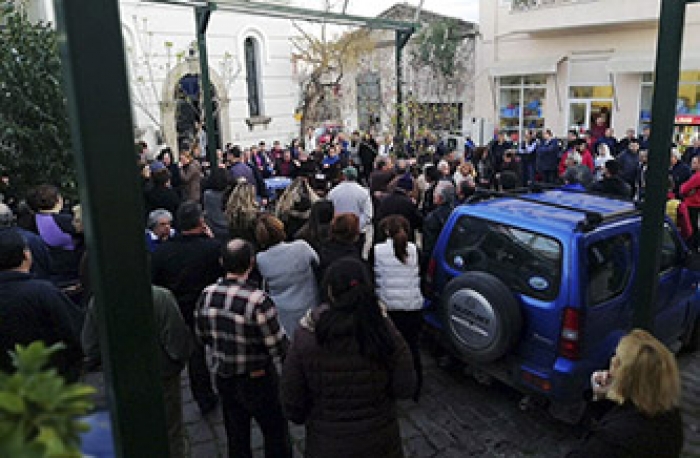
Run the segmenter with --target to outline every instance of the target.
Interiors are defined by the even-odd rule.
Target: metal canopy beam
[[[269,17],[310,22],[330,22],[341,25],[365,27],[373,29],[394,30],[414,30],[420,26],[416,23],[382,18],[375,18],[316,10],[284,5],[251,1],[229,0],[217,0],[210,2],[197,1],[187,2],[180,0],[141,0],[147,3],[156,3],[182,6],[199,7],[210,6],[215,9],[253,15],[262,15]]]

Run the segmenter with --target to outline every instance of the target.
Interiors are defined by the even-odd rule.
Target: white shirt
[[[354,213],[359,219],[360,231],[363,232],[368,228],[371,223],[373,212],[372,204],[369,191],[354,181],[343,181],[333,188],[328,195],[328,199],[333,202],[335,214],[346,213]]]

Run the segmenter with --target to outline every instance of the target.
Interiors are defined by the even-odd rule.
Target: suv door
[[[583,276],[582,300],[585,305],[583,329],[584,337],[582,344],[583,360],[593,368],[607,366],[609,358],[619,339],[631,327],[632,309],[633,279],[635,275],[638,246],[636,233],[619,231],[615,233],[593,233],[584,240],[582,267]]]
[[[683,335],[689,314],[691,303],[694,297],[697,286],[696,275],[686,270],[683,265],[685,257],[685,249],[675,229],[667,222],[663,230],[657,299],[653,312],[654,319],[653,324],[655,335],[668,346],[673,347]]]

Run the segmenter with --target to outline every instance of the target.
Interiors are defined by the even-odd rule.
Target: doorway
[[[569,99],[569,114],[568,123],[569,129],[574,129],[581,133],[589,130],[598,125],[598,120],[602,119],[604,128],[612,127],[612,116],[613,100],[609,99]]]

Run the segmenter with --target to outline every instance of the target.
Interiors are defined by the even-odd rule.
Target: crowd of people
[[[479,191],[509,191],[539,183],[631,199],[644,197],[648,130],[638,137],[632,132],[618,142],[609,129],[599,138],[572,131],[563,142],[546,129],[541,135],[527,132],[522,142],[514,142],[501,132],[487,147],[466,147],[463,155],[442,145],[416,158],[408,148],[396,155],[389,137],[379,146],[370,136],[357,133],[318,139],[313,136],[284,148],[277,140],[269,151],[264,141],[248,148],[230,145],[218,152],[218,163],[210,168],[197,148],[174,155],[168,147],[152,158],[145,143],[137,146],[137,159],[143,184],[145,249],[149,253],[157,331],[162,354],[161,375],[164,383],[171,457],[184,456],[181,400],[178,381],[181,372],[187,368],[192,396],[205,416],[221,403],[230,456],[251,457],[250,422],[255,419],[264,434],[266,457],[292,457],[287,420],[306,425],[306,456],[403,457],[395,403],[400,397],[420,401],[423,379],[419,343],[423,326],[421,280],[441,230],[456,204],[469,204],[482,197]],[[44,184],[10,205],[0,204],[0,370],[12,370],[6,351],[31,340],[62,341],[68,346],[58,369],[69,377],[77,374],[82,366],[100,367],[99,341],[94,318],[79,208],[65,209],[58,188]],[[669,177],[669,212],[673,210],[676,221],[694,222],[685,234],[695,245],[700,204],[700,173],[700,144],[680,155],[674,149]],[[677,407],[677,393],[656,406],[640,405],[635,398],[640,393],[613,384],[609,398],[641,415],[666,414]],[[275,177],[289,178],[290,184],[283,190],[270,189],[266,180]],[[601,446],[589,438],[587,447]],[[26,305],[32,312],[17,311]]]

